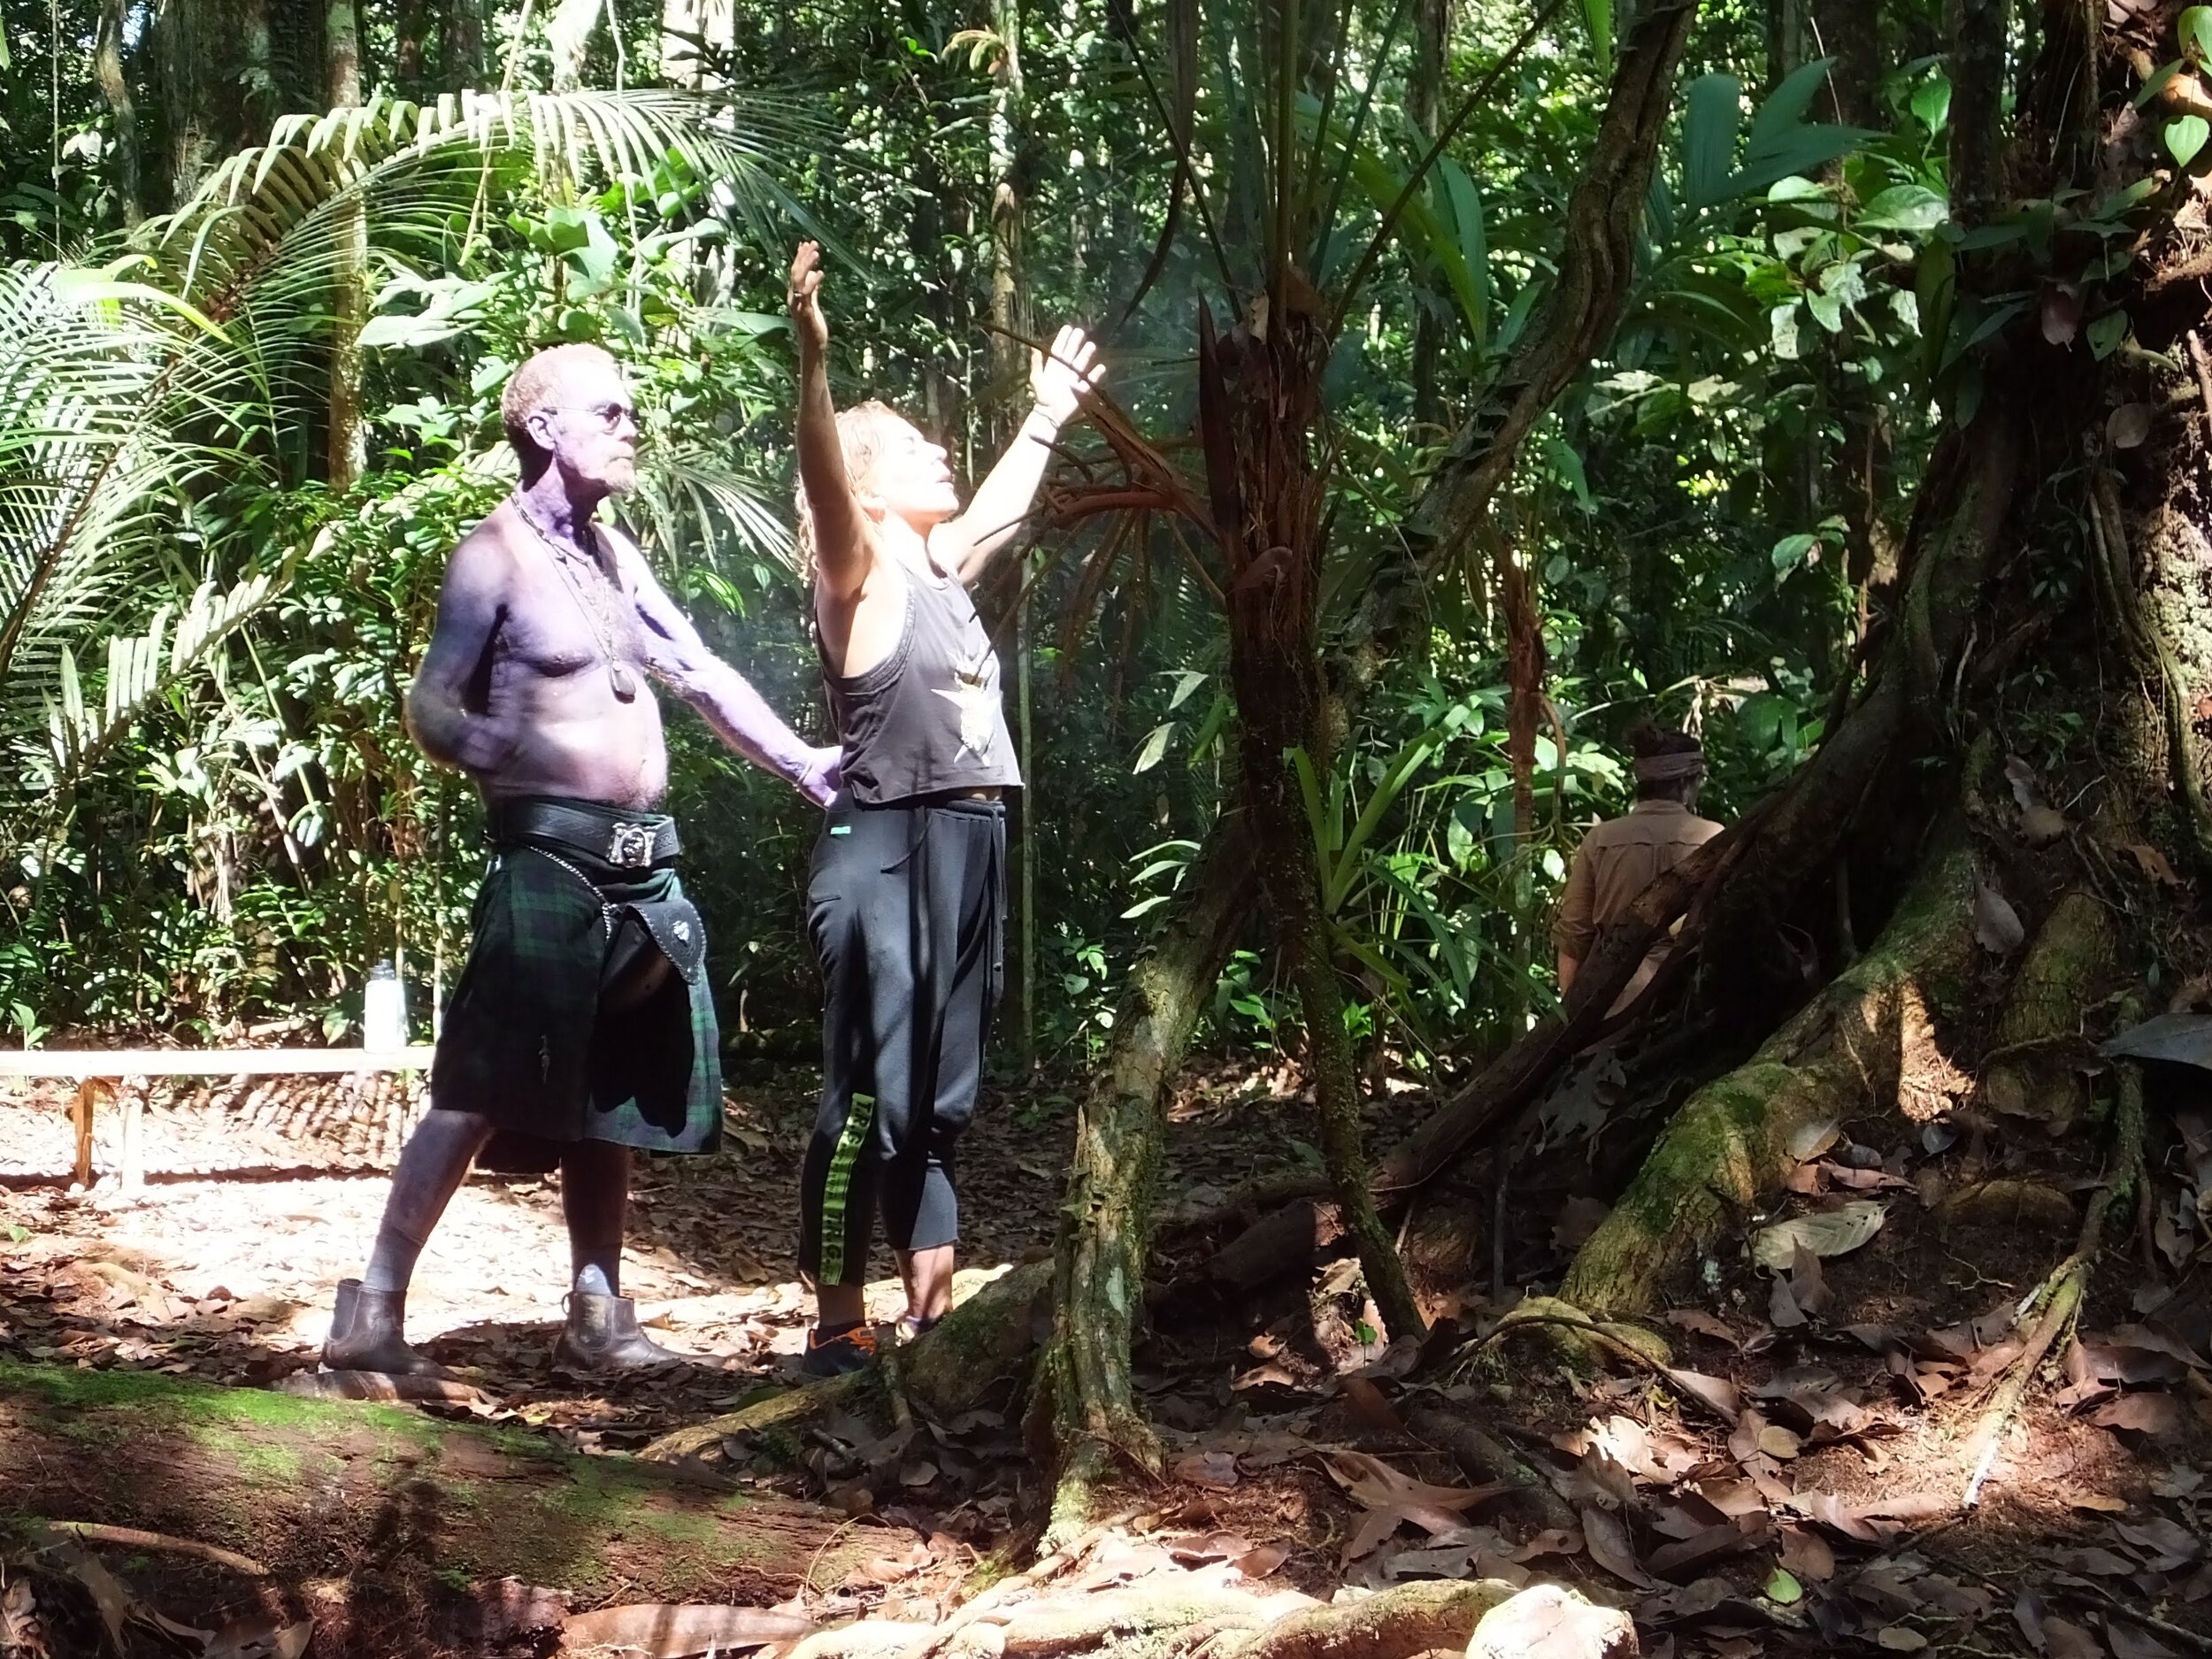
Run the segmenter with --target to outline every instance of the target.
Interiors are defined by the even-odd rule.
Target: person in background
[[[879,402],[837,411],[829,389],[818,250],[804,243],[791,266],[787,303],[800,349],[798,447],[803,559],[810,556],[817,640],[842,756],[842,783],[817,844],[809,893],[810,931],[826,984],[824,1094],[802,1175],[800,1269],[818,1298],[802,1369],[829,1376],[866,1365],[875,1347],[862,1294],[877,1211],[897,1256],[909,1303],[901,1330],[918,1334],[949,1310],[958,1217],[954,1179],[955,1146],[973,1114],[987,1033],[1003,972],[1005,795],[1022,784],[1002,711],[999,659],[967,593],[993,557],[1018,535],[1058,435],[1096,378],[1093,347],[1076,328],[1062,328],[1050,354],[1032,354],[1033,410],[964,510],[943,449]]]
[[[1722,824],[1695,815],[1696,796],[1706,769],[1701,746],[1694,736],[1645,724],[1629,735],[1637,799],[1629,814],[1594,826],[1575,853],[1562,908],[1554,929],[1560,993],[1564,997],[1602,928],[1626,910],[1655,879],[1723,831]],[[1618,1014],[1649,984],[1671,947],[1664,938],[1654,946],[1609,1011]]]

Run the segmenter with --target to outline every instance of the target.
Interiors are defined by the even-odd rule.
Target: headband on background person
[[[1670,782],[1702,777],[1707,770],[1701,749],[1640,758],[1632,762],[1632,773],[1637,781],[1654,783]]]

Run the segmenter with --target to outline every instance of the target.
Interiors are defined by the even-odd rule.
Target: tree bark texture
[[[1947,0],[1946,11],[1953,93],[1950,109],[1950,190],[1953,216],[1964,224],[1980,223],[2000,202],[2003,192],[2006,149],[2003,128],[2003,97],[2007,77],[2010,0]]]
[[[1317,620],[1322,549],[1319,509],[1325,486],[1310,450],[1328,345],[1317,297],[1289,273],[1279,273],[1263,333],[1240,321],[1217,336],[1209,309],[1200,310],[1199,426],[1215,525],[1229,573],[1230,668],[1240,721],[1240,788],[1278,942],[1300,995],[1325,1158],[1379,1313],[1394,1337],[1425,1329],[1397,1255],[1369,1193],[1354,1059],[1321,904],[1321,878],[1312,830],[1306,819],[1296,761],[1325,780],[1333,764]]]
[[[1569,201],[1558,277],[1539,319],[1475,411],[1455,435],[1409,522],[1409,531],[1440,560],[1452,556],[1486,526],[1492,501],[1516,465],[1524,441],[1555,401],[1610,339],[1629,291],[1656,152],[1672,110],[1677,72],[1697,11],[1695,0],[1655,0],[1633,25],[1619,60],[1593,151]]]
[[[357,196],[340,203],[332,230],[338,244],[333,268],[333,309],[326,462],[328,481],[334,492],[344,492],[358,480],[366,466],[365,432],[362,399],[363,355],[357,342],[367,310],[366,277],[367,229],[365,206]],[[325,9],[326,101],[331,109],[358,107],[363,96],[361,35],[355,0],[329,0]]]
[[[1131,1352],[1141,1309],[1154,1217],[1155,1187],[1164,1137],[1165,1096],[1256,895],[1254,849],[1240,814],[1230,810],[1218,818],[1186,881],[1184,902],[1151,949],[1133,966],[1117,1011],[1112,1047],[1081,1102],[1056,1256],[1054,1331],[1044,1370],[1062,1470],[1054,1517],[1056,1531],[1079,1532],[1090,1523],[1089,1489],[1117,1456],[1156,1472],[1157,1447],[1138,1409],[1131,1377]]]
[[[143,219],[141,145],[135,106],[121,50],[127,0],[101,0],[94,58],[95,76],[114,121],[116,150],[116,186],[127,225],[134,227]]]

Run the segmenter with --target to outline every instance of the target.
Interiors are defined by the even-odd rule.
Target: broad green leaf
[[[1909,104],[1912,112],[1932,136],[1940,133],[1947,125],[1952,96],[1952,87],[1947,78],[1939,72],[1914,91]]]
[[[1778,580],[1806,563],[1809,556],[1820,541],[1819,536],[1808,533],[1800,533],[1786,536],[1777,541],[1771,551],[1771,563]]]
[[[1786,1569],[1777,1567],[1766,1582],[1763,1592],[1767,1599],[1780,1606],[1793,1606],[1803,1599],[1804,1592],[1801,1583]]]
[[[1683,192],[1686,204],[1693,209],[1705,208],[1724,199],[1732,161],[1741,111],[1742,83],[1735,75],[1713,73],[1693,81],[1687,88],[1684,130]]]
[[[1948,204],[1941,195],[1922,184],[1904,184],[1892,187],[1878,194],[1857,217],[1856,225],[1862,229],[1891,229],[1908,232],[1932,231],[1948,218]]]
[[[2131,107],[2140,109],[2159,95],[2187,65],[2185,59],[2177,59],[2162,65],[2147,79],[2131,101]]]
[[[2125,340],[2129,328],[2129,318],[2125,310],[2113,310],[2094,318],[2087,324],[2085,334],[2094,357],[2100,361],[2109,356]]]
[[[1595,512],[1595,503],[1589,490],[1585,467],[1578,451],[1563,438],[1555,434],[1548,434],[1543,441],[1543,450],[1547,459],[1566,481],[1583,512]]]
[[[1168,707],[1171,711],[1181,706],[1210,678],[1205,672],[1195,671],[1185,671],[1178,676],[1177,685]]]
[[[1801,355],[1798,303],[1792,301],[1774,307],[1770,314],[1770,348],[1778,357],[1786,360],[1797,360]]]
[[[1169,741],[1178,723],[1171,721],[1157,726],[1147,737],[1132,768],[1133,774],[1141,774],[1156,765],[1164,757]]]
[[[2178,19],[2177,35],[2185,50],[2193,50],[2200,60],[2212,60],[2212,6],[2194,5],[2185,10]]]
[[[1610,75],[1614,45],[1614,19],[1612,0],[1583,0],[1584,14],[1599,73]]]
[[[2165,146],[2178,165],[2186,167],[2202,149],[2208,137],[2212,137],[2212,127],[2203,118],[2193,115],[2185,115],[2168,124],[2163,129],[2162,137]]]

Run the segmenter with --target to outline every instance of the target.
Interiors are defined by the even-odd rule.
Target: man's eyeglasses
[[[547,407],[557,411],[581,413],[594,418],[603,431],[612,434],[626,420],[635,425],[636,411],[626,403],[609,402],[588,405],[555,405]]]

